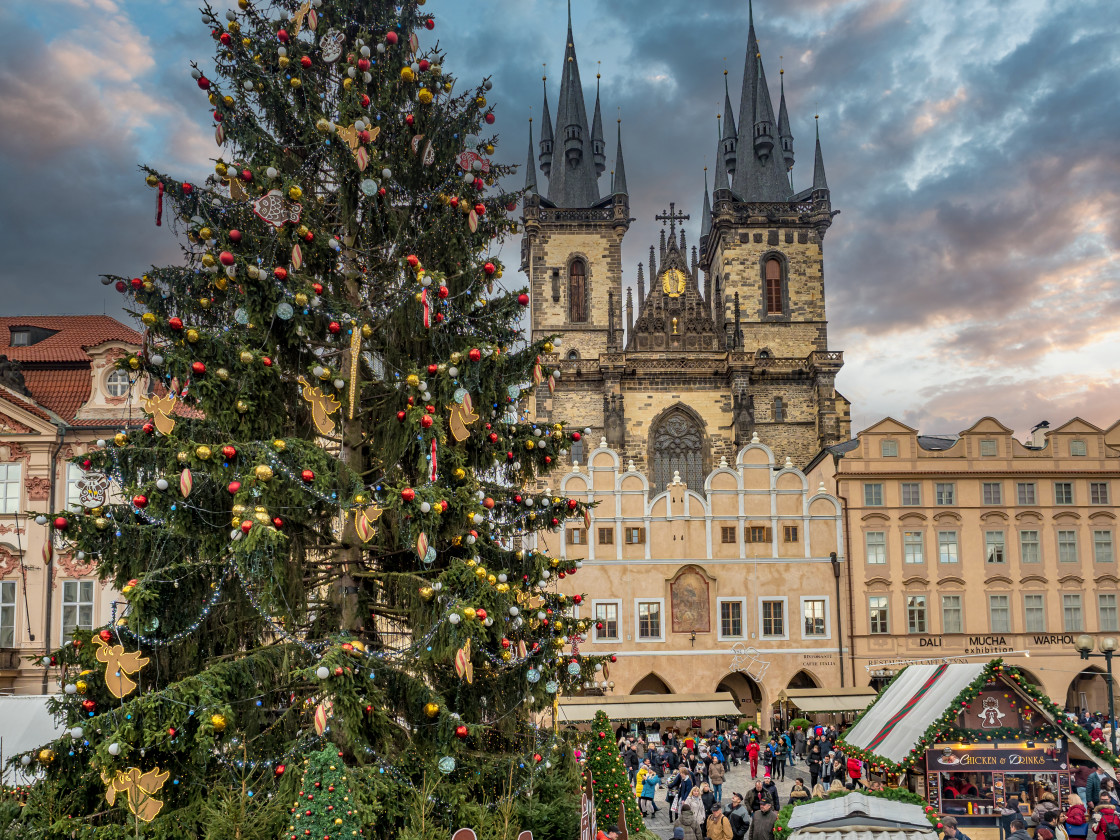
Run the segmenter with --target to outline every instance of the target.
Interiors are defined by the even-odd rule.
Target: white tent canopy
[[[0,764],[5,765],[11,756],[37,749],[63,735],[63,728],[56,723],[47,707],[48,695],[17,695],[0,697]],[[22,783],[31,778],[31,774],[10,770],[5,766],[3,772],[3,783],[10,785]]]

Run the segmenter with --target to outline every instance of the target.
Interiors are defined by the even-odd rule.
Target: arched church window
[[[765,265],[765,280],[766,314],[771,315],[783,315],[782,284],[782,264],[777,258],[770,258]]]
[[[580,358],[578,350],[573,349],[568,351],[567,358],[570,360],[577,360]]]
[[[572,260],[569,270],[569,321],[575,323],[581,323],[588,321],[586,266],[581,259]]]
[[[673,480],[675,473],[679,473],[681,481],[696,490],[702,489],[704,477],[704,436],[699,423],[684,411],[675,410],[661,419],[654,428],[651,435],[652,480],[655,492],[663,491]]]
[[[785,418],[785,406],[781,397],[775,397],[773,405],[773,422],[784,422]]]
[[[581,440],[571,442],[570,451],[571,464],[580,464],[584,463],[583,454],[583,441]]]

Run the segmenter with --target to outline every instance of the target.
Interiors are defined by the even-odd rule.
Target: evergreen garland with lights
[[[241,816],[265,800],[299,801],[296,768],[326,780],[325,757],[378,805],[341,816],[303,815],[325,837],[336,823],[374,838],[442,838],[463,824],[488,832],[479,815],[505,809],[502,832],[578,814],[578,782],[570,751],[536,719],[560,695],[594,678],[601,665],[577,649],[586,623],[566,617],[574,599],[555,592],[554,581],[579,568],[531,549],[533,533],[588,514],[584,502],[532,491],[581,432],[529,423],[523,410],[534,388],[551,386],[559,373],[541,365],[551,342],[525,343],[519,323],[529,296],[503,287],[496,245],[517,226],[507,217],[520,199],[498,183],[512,168],[493,163],[495,110],[486,97],[490,82],[466,87],[447,71],[439,48],[420,48],[436,21],[420,0],[240,0],[232,11],[201,10],[216,49],[213,73],[193,71],[212,112],[218,156],[205,184],[191,184],[146,167],[160,225],[165,218],[185,231],[184,262],[131,278],[108,276],[147,330],[142,351],[118,360],[119,368],[149,381],[148,423],[124,429],[75,461],[114,492],[94,506],[42,517],[55,549],[90,564],[122,594],[106,627],[77,633],[44,659],[65,690],[50,703],[68,726],[66,736],[12,760],[39,778],[26,790],[19,820],[35,836],[123,840],[140,834],[174,840],[207,836],[224,801]]]

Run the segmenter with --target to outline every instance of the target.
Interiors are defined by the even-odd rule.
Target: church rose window
[[[664,418],[655,428],[652,439],[653,482],[656,491],[662,491],[672,482],[675,473],[679,472],[681,481],[693,489],[699,490],[703,485],[703,435],[697,423],[683,412],[677,411]]]
[[[582,260],[577,259],[572,262],[569,269],[569,320],[574,323],[587,321],[588,317],[587,308],[587,286],[585,265]]]
[[[780,261],[772,258],[766,262],[765,271],[766,303],[766,310],[768,315],[783,315],[782,294],[782,267]]]

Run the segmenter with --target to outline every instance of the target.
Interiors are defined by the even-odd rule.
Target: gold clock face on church
[[[663,277],[663,285],[664,293],[670,297],[678,297],[684,293],[686,284],[686,275],[682,270],[675,268],[671,268],[664,272]]]

